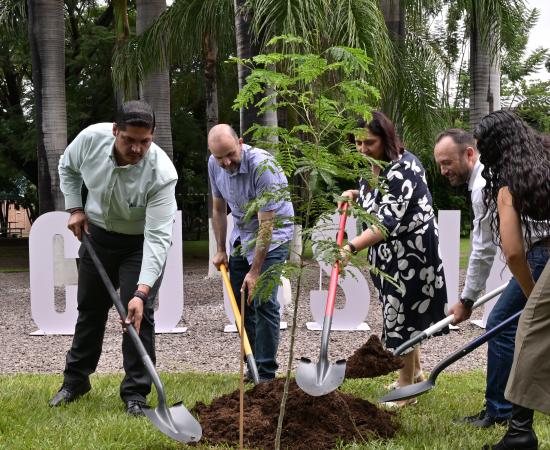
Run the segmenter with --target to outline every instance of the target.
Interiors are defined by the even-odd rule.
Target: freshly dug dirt
[[[339,441],[345,443],[366,441],[374,435],[383,438],[393,438],[397,428],[393,421],[394,414],[380,409],[368,401],[337,391],[321,397],[313,397],[300,390],[295,381],[291,381],[283,427],[281,447],[285,449],[300,450],[325,450],[333,449]],[[274,449],[275,436],[284,384],[284,379],[278,379],[258,385],[244,394],[244,442],[247,449]],[[203,430],[203,439],[212,444],[220,444],[239,445],[239,390],[214,400],[209,406],[199,402],[192,411],[198,414]]]
[[[388,374],[403,367],[402,358],[394,356],[390,351],[385,350],[380,340],[377,335],[371,335],[365,344],[355,351],[351,357],[347,359],[346,366],[346,378],[371,378]]]

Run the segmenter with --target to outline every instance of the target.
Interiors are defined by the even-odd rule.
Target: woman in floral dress
[[[369,213],[376,216],[385,229],[385,234],[375,226],[367,227],[363,232],[344,246],[344,263],[348,263],[349,255],[370,247],[369,259],[372,266],[393,278],[393,284],[375,273],[371,275],[383,306],[383,328],[382,339],[387,349],[393,350],[425,329],[444,318],[447,312],[447,299],[443,267],[439,252],[438,228],[432,205],[432,198],[426,183],[424,168],[417,158],[402,147],[391,122],[382,112],[374,112],[370,123],[360,122],[360,127],[365,129],[365,133],[355,137],[356,149],[367,157],[388,163],[382,169],[373,163],[373,170],[378,179],[379,189],[372,189],[366,180],[359,180],[359,190],[347,190],[341,195],[355,201]],[[418,345],[404,354],[404,367],[400,370],[397,385],[401,387],[423,380],[420,362],[420,349]],[[415,403],[416,399],[398,402],[397,406]],[[448,328],[441,331],[448,334]]]

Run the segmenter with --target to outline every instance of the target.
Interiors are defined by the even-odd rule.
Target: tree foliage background
[[[397,2],[366,0],[343,2],[332,0],[295,1],[289,9],[286,0],[248,0],[240,3],[248,15],[253,47],[258,51],[276,34],[291,33],[323,46],[344,45],[364,49],[373,60],[372,83],[382,93],[378,106],[389,113],[401,132],[405,145],[421,158],[426,167],[436,208],[459,208],[464,212],[463,231],[468,232],[469,212],[464,189],[452,189],[439,174],[432,157],[433,140],[438,131],[450,126],[468,127],[469,99],[471,83],[468,53],[473,2],[465,0],[410,0]],[[218,120],[239,129],[239,114],[230,107],[238,91],[237,66],[225,63],[236,51],[234,5],[231,0],[176,0],[141,39],[135,37],[136,4],[131,0],[127,2],[130,34],[127,46],[115,53],[117,47],[113,1],[64,0],[66,77],[68,141],[72,140],[80,130],[93,123],[113,120],[118,86],[113,83],[113,67],[118,70],[115,56],[123,51],[133,50],[124,70],[131,79],[168,60],[171,82],[171,115],[175,165],[181,175],[177,190],[180,204],[185,210],[186,238],[204,238],[207,214],[206,135],[208,119],[206,109],[209,97],[205,51],[206,37],[216,44],[215,75],[217,84]],[[25,0],[3,0],[0,4],[0,192],[18,195],[20,203],[37,212],[36,186],[38,174],[36,158],[36,133],[34,121],[34,96],[27,28],[27,10]],[[498,36],[503,107],[515,109],[523,118],[540,131],[550,132],[550,112],[549,83],[529,80],[540,67],[550,68],[548,50],[541,48],[529,54],[526,50],[527,36],[538,19],[538,12],[527,8],[524,0],[480,0],[475,4],[499,15]],[[278,113],[280,126],[292,126],[293,118],[283,110]],[[398,6],[397,15],[382,17],[381,11],[390,3]],[[158,56],[162,47],[169,58]],[[444,17],[436,24],[435,17]]]

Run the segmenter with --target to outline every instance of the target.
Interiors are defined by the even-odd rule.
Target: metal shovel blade
[[[177,403],[169,408],[164,407],[150,408],[144,408],[143,411],[150,421],[163,433],[175,440],[183,443],[196,442],[200,440],[202,436],[202,429],[199,423],[184,406],[182,403]]]
[[[400,388],[394,390],[390,392],[378,400],[380,403],[397,401],[412,398],[425,393],[432,389],[435,385],[435,380],[429,379],[428,380],[413,384]]]
[[[332,364],[327,361],[320,361],[314,364],[309,358],[302,358],[296,372],[296,382],[303,391],[312,396],[323,396],[337,389],[343,383],[345,376],[346,364],[346,360],[339,360]]]
[[[431,372],[428,380],[407,386],[394,390],[383,397],[378,401],[382,403],[399,400],[404,400],[424,393],[432,389],[435,385],[436,379],[443,370],[458,360],[462,358],[483,344],[509,327],[517,321],[523,311],[519,311],[514,314],[490,330],[484,333],[457,350],[439,363],[434,368]]]

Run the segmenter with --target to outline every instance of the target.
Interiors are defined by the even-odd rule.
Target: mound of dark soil
[[[291,381],[283,426],[281,448],[296,450],[325,450],[333,449],[338,441],[345,443],[366,441],[374,435],[384,438],[392,438],[396,431],[396,426],[392,421],[394,414],[380,409],[368,401],[337,391],[321,397],[313,397],[300,390],[295,381]],[[284,383],[284,379],[278,379],[258,385],[244,394],[244,442],[246,448],[268,450],[274,448],[275,436]],[[193,410],[198,416],[203,429],[203,439],[212,444],[226,444],[239,446],[239,390],[214,400],[209,406],[199,402]]]
[[[399,369],[403,366],[402,358],[393,356],[392,352],[385,350],[380,340],[377,335],[371,335],[366,343],[354,352],[352,356],[346,360],[346,378],[371,378],[387,374]]]

